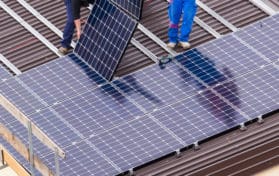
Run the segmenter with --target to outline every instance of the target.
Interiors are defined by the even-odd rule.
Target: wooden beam
[[[15,150],[25,159],[29,162],[30,162],[29,153],[29,149],[22,143],[20,139],[19,139],[15,136],[2,124],[0,124],[0,135],[11,145],[12,145]],[[44,176],[54,176],[53,172],[35,155],[33,155],[34,161],[34,167]],[[4,156],[4,161],[15,171],[21,171],[19,168],[18,163],[9,155]],[[26,175],[20,174],[18,175],[22,176],[24,176]],[[4,151],[5,151],[4,147],[3,150]],[[27,175],[30,176],[30,175],[31,174]]]
[[[2,95],[0,93],[0,105],[1,105],[10,113],[23,125],[27,128],[28,128],[29,118],[24,114],[15,106],[7,99]],[[49,138],[46,134],[41,131],[36,125],[31,122],[31,127],[33,135],[36,136],[39,140],[53,151],[55,152],[56,150],[58,151],[58,155],[62,158],[65,158],[65,152],[50,139]]]
[[[17,162],[8,152],[5,151],[7,150],[2,150],[3,158],[4,161],[17,175],[22,176],[30,176],[30,173]]]

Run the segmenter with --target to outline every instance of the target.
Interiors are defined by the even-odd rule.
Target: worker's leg
[[[193,22],[195,14],[196,14],[197,8],[195,1],[196,0],[183,0],[183,19],[180,34],[180,41],[183,42],[188,42],[190,33],[192,29]]]
[[[172,0],[169,5],[169,11],[168,9],[170,23],[169,25],[168,34],[169,38],[169,42],[173,43],[177,43],[178,41],[178,31],[179,23],[182,12],[182,4],[183,0]]]
[[[75,27],[74,24],[74,22],[72,10],[71,0],[64,0],[66,6],[67,18],[67,19],[63,34],[63,38],[61,42],[62,47],[66,48],[70,48],[70,46],[72,39]]]

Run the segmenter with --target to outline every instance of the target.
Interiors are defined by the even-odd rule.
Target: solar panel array
[[[113,0],[111,1],[115,3],[119,6],[126,11],[131,15],[138,20],[140,20],[142,11],[143,1],[144,0],[124,0],[126,1],[122,0]]]
[[[122,56],[136,27],[136,21],[115,6],[115,5],[108,1],[101,0],[97,0],[94,4],[93,8],[85,26],[83,32],[77,45],[74,51],[79,56],[84,60],[106,79],[111,80],[113,75]]]
[[[268,59],[273,62],[279,60],[279,42],[278,44],[279,38],[279,16],[275,15],[274,17],[265,19],[247,27],[245,29],[235,33],[235,36],[239,37],[239,38],[250,45],[253,49],[262,54]]]
[[[66,159],[60,159],[61,175],[115,175],[136,167],[192,144],[235,127],[242,123],[272,111],[279,109],[279,78],[278,60],[266,58],[267,56],[246,43],[242,37],[235,34],[214,41],[188,51],[176,57],[173,62],[162,67],[154,65],[124,77],[111,83],[106,81],[74,55],[67,56],[27,72],[18,77],[8,79],[1,84],[0,91],[21,110],[58,145],[66,151]],[[4,124],[27,145],[26,130],[6,112],[2,109],[0,122]],[[55,170],[53,153],[41,144],[38,140],[34,139],[34,150],[51,169]],[[271,38],[267,35],[263,35],[262,41],[267,41]],[[259,43],[263,48],[266,43]],[[277,19],[278,15],[269,19]]]

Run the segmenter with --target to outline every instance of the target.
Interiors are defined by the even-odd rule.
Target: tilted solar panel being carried
[[[114,71],[115,71],[120,60],[127,46],[136,26],[136,21],[134,20],[125,13],[110,2],[106,0],[96,0],[90,15],[84,28],[83,32],[77,45],[74,51],[79,56],[84,60],[106,79],[111,81]]]
[[[138,20],[140,20],[142,11],[143,1],[144,0],[110,0],[115,3],[126,11],[130,14],[135,18]]]
[[[234,35],[242,40],[248,44],[258,52],[262,54],[268,59],[273,62],[279,60],[279,14],[278,14],[257,22],[256,23],[242,29],[235,33]]]

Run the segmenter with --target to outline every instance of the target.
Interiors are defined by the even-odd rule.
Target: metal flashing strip
[[[43,16],[27,2],[24,0],[17,0],[18,2],[19,3],[24,7],[31,13],[39,20],[43,23],[51,30],[61,38],[63,38],[63,32],[59,29]],[[76,45],[77,44],[73,41],[72,40],[71,45],[74,48]]]
[[[158,57],[148,49],[144,46],[138,41],[136,39],[132,38],[131,40],[131,44],[132,44],[136,47],[142,52],[146,55],[156,63],[158,63]]]
[[[221,38],[222,36],[222,35],[208,25],[196,16],[195,15],[194,21],[201,27],[212,35],[216,38]]]
[[[205,4],[199,0],[196,1],[196,2],[198,6],[202,8],[202,9],[208,13],[220,22],[234,32],[235,32],[239,29],[238,28],[229,22],[213,10],[210,8]]]
[[[19,75],[23,73],[14,65],[7,59],[1,54],[0,55],[0,61],[1,61],[11,70],[17,75]]]
[[[176,52],[172,50],[167,47],[166,43],[165,43],[158,37],[145,27],[141,24],[139,22],[137,28],[146,35],[150,38],[156,43],[160,46],[166,51],[173,56],[177,55],[177,52]]]
[[[276,14],[277,12],[270,7],[261,0],[248,0],[257,7],[264,11],[266,13],[271,16]]]
[[[11,9],[2,1],[0,1],[0,7],[2,8],[19,23],[26,29],[31,33],[44,44],[52,51],[57,55],[59,56],[63,56],[58,52],[58,49],[50,42],[36,30],[31,26],[23,19],[18,15]]]

